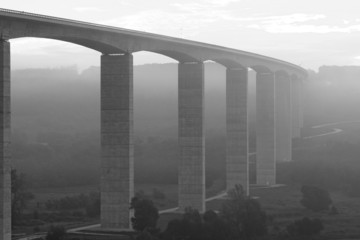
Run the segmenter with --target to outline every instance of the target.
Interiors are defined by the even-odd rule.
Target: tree
[[[12,169],[11,172],[11,187],[12,195],[11,202],[12,224],[13,226],[17,223],[21,216],[23,211],[26,207],[29,201],[33,199],[34,195],[30,192],[26,191],[26,186],[25,175],[23,174],[18,175],[16,171],[16,169]]]
[[[178,219],[173,219],[168,222],[167,227],[163,233],[161,235],[161,239],[165,240],[182,239],[184,238],[184,233],[182,224],[182,220]]]
[[[204,239],[215,240],[221,239],[222,240],[228,240],[230,236],[230,232],[223,219],[218,216],[216,212],[212,210],[207,210],[203,215],[203,221],[204,219],[203,226],[203,235]]]
[[[301,201],[300,201],[303,206],[311,210],[316,211],[328,210],[329,209],[332,202],[329,192],[323,189],[313,186],[302,186],[301,191],[303,195]]]
[[[161,240],[184,240],[182,239],[191,240],[229,240],[229,232],[224,222],[214,211],[210,210],[205,212],[202,217],[197,210],[190,207],[186,207],[182,219],[174,219],[169,222],[165,231],[161,235]]]
[[[236,239],[242,238],[251,239],[258,236],[264,236],[267,232],[267,217],[265,212],[261,208],[260,203],[256,200],[246,195],[241,185],[236,185],[234,189],[230,190],[228,193],[229,198],[223,205],[222,213],[224,218],[226,222],[229,226],[231,234],[231,238]]]
[[[181,220],[182,227],[182,231],[183,235],[187,237],[190,240],[201,239],[202,235],[202,219],[200,214],[198,210],[190,207],[186,207],[184,212],[182,222]]]
[[[133,197],[131,201],[130,208],[130,209],[134,209],[134,217],[131,218],[132,226],[135,230],[142,231],[146,229],[155,229],[159,215],[157,208],[155,207],[153,202],[149,199],[136,197]]]

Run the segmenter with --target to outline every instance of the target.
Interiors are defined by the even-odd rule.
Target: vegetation
[[[24,174],[18,174],[16,170],[17,169],[12,169],[11,172],[11,189],[12,195],[11,204],[12,226],[14,226],[18,223],[22,216],[23,212],[27,206],[28,202],[35,197],[34,196],[31,192],[30,192],[26,190],[26,179]]]
[[[264,236],[267,232],[267,217],[265,211],[262,210],[261,206],[258,201],[246,195],[241,185],[236,185],[234,189],[233,189],[228,192],[229,200],[225,201],[222,212],[226,223],[227,223],[231,230],[231,235],[232,239],[236,239],[240,238],[251,239],[258,236]]]
[[[87,195],[83,194],[81,194],[73,196],[67,196],[63,198],[57,199],[47,200],[45,203],[46,209],[52,211],[65,211],[74,210],[85,209],[85,212],[88,217],[98,217],[100,214],[100,197],[99,193],[95,192],[92,192]],[[80,215],[83,213],[81,212],[76,215]]]
[[[226,240],[239,239],[254,239],[258,237],[266,235],[267,231],[267,226],[266,215],[259,204],[256,200],[246,196],[241,186],[237,185],[233,190],[229,192],[229,199],[224,202],[223,209],[219,214],[212,210],[207,211],[202,216],[196,209],[186,208],[184,213],[181,219],[173,219],[169,221],[165,230],[161,233],[156,229],[157,211],[155,211],[151,201],[146,199],[132,198],[131,206],[135,211],[135,216],[132,220],[134,229],[140,231],[137,239],[154,239],[171,240],[175,239],[202,240],[213,240],[222,239]]]
[[[210,211],[205,212],[202,217],[197,210],[190,208],[186,208],[184,213],[181,219],[175,219],[170,221],[167,226],[166,230],[162,233],[160,238],[163,240],[181,239],[198,240],[196,239],[210,240],[225,239],[223,240],[229,239],[229,229],[226,225],[222,218],[219,217],[215,212],[210,210]]]
[[[332,191],[341,191],[352,197],[360,197],[360,175],[358,174],[360,171],[360,163],[358,160],[358,156],[360,156],[360,142],[356,143],[335,141],[328,141],[320,145],[311,145],[304,142],[299,143],[298,148],[293,155],[294,161],[292,162],[278,164],[278,180],[282,183],[294,185],[314,185]]]
[[[159,214],[157,208],[156,208],[151,200],[146,198],[133,197],[130,204],[130,209],[134,209],[134,217],[131,218],[132,228],[138,231],[142,231],[146,230],[153,231],[156,227],[157,221],[159,217]]]

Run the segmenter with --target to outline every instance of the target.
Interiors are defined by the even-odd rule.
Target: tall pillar
[[[5,40],[0,40],[0,96],[1,100],[0,111],[0,149],[1,147],[0,156],[0,167],[1,172],[0,179],[0,189],[1,193],[0,204],[0,239],[7,240],[11,240],[11,162],[11,154],[10,150],[11,138],[11,132],[10,124],[11,120],[10,101],[10,43]]]
[[[131,54],[125,54],[123,55],[102,55],[101,58],[101,155],[102,160],[101,165],[102,170],[101,175],[101,227],[105,229],[130,229],[130,215],[129,204],[134,191],[133,180],[134,182],[133,147],[133,58]]]
[[[275,87],[276,105],[275,103],[276,115],[275,119],[276,121],[276,134],[275,132],[276,140],[276,162],[286,162],[291,161],[292,157],[292,129],[291,100],[291,85],[290,78],[288,74],[284,72],[276,72],[275,77]]]
[[[276,182],[276,170],[275,161],[276,157],[275,142],[275,82],[274,73],[268,72],[258,72],[256,79],[256,137],[257,169],[257,185],[274,185]]]
[[[178,74],[178,98],[179,138],[179,150],[180,154],[179,173],[179,205],[181,211],[189,206],[202,212],[205,210],[205,152],[204,129],[204,68],[203,63],[196,62],[179,63]]]
[[[226,186],[227,190],[233,189],[236,184],[241,184],[247,194],[248,192],[249,182],[249,178],[248,171],[249,173],[248,158],[248,111],[247,107],[248,87],[248,72],[247,68],[238,68],[234,69],[228,68],[226,72],[226,129],[227,133],[226,150]]]
[[[291,87],[292,107],[292,137],[295,138],[299,138],[300,136],[300,110],[300,88],[299,79],[296,77],[298,76],[293,75],[291,78],[291,82],[292,86]]]
[[[304,94],[304,88],[303,79],[301,78],[300,77],[298,82],[299,86],[299,128],[300,126],[299,133],[300,138],[301,136],[301,130],[304,126],[304,98],[303,100]]]

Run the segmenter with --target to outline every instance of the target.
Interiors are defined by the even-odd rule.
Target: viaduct
[[[227,135],[226,148],[226,184],[228,189],[239,183],[248,191],[248,117],[247,102],[248,68],[256,70],[256,104],[257,108],[256,129],[257,185],[275,185],[275,162],[280,161],[291,161],[291,138],[299,137],[302,124],[301,95],[301,82],[308,76],[305,70],[293,64],[276,59],[252,53],[209,44],[137,31],[10,10],[0,8],[0,168],[0,239],[11,240],[11,153],[10,149],[11,139],[10,126],[11,122],[10,95],[10,44],[9,40],[24,37],[46,38],[64,41],[87,47],[101,53],[101,228],[110,229],[130,229],[130,218],[129,203],[134,191],[134,166],[133,111],[133,53],[141,51],[153,52],[167,56],[178,61],[178,136],[180,161],[178,166],[179,206],[180,210],[190,206],[201,211],[205,211],[205,157],[204,124],[204,61],[212,60],[226,67],[226,131]]]

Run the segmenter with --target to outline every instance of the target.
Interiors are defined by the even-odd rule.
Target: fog
[[[43,188],[59,191],[65,187],[84,191],[97,190],[100,179],[100,70],[98,66],[91,67],[80,72],[72,66],[52,69],[31,69],[13,70],[12,75],[12,119],[13,167],[25,174],[31,190],[43,195]],[[287,186],[274,191],[265,196],[255,188],[252,192],[261,196],[264,205],[270,204],[269,196],[286,194],[290,206],[299,206],[299,199],[292,198],[302,185],[314,185],[331,192],[335,206],[344,214],[348,211],[360,211],[360,206],[356,203],[360,196],[360,164],[358,160],[360,153],[360,111],[358,111],[360,100],[360,67],[352,66],[321,66],[318,71],[308,70],[309,77],[303,83],[304,109],[304,125],[301,138],[293,139],[293,162],[277,163],[277,181]],[[177,63],[137,65],[134,70],[135,183],[156,186],[171,184],[170,193],[176,191],[178,158],[177,125]],[[205,114],[206,136],[206,185],[208,194],[213,194],[223,190],[225,186],[225,68],[220,65],[210,62],[205,64]],[[250,152],[255,152],[255,72],[249,71],[249,143]],[[251,155],[250,180],[254,183],[254,162],[256,155]],[[350,222],[355,224],[359,215],[343,215]],[[302,210],[296,210],[298,215],[304,214]],[[274,215],[280,215],[280,220],[282,215],[278,211]],[[141,190],[149,188],[144,186]]]
[[[19,147],[19,143],[29,151],[53,151],[53,144],[58,148],[56,154],[51,154],[51,158],[62,158],[46,166],[47,170],[54,171],[53,163],[72,170],[75,175],[74,168],[79,169],[86,175],[96,175],[99,164],[100,104],[100,68],[95,66],[80,72],[74,67],[68,67],[52,69],[30,69],[16,70],[12,72],[12,127],[14,148]],[[172,181],[176,182],[176,167],[177,155],[176,151],[177,133],[177,64],[157,64],[137,65],[134,70],[134,125],[136,144],[156,144],[162,149],[152,154],[165,154],[161,156],[154,156],[146,159],[150,153],[135,153],[137,166],[145,170],[147,165],[168,166],[166,171],[175,174]],[[326,142],[330,139],[354,143],[359,143],[360,133],[360,111],[357,111],[360,101],[360,67],[352,66],[321,66],[317,72],[309,70],[309,77],[304,82],[304,122],[303,137],[332,132],[333,126],[313,129],[313,126],[330,123],[340,123],[336,127],[344,131],[321,138],[315,138],[311,144]],[[222,65],[209,62],[205,66],[205,117],[207,145],[213,144],[217,147],[208,147],[207,166],[218,177],[207,177],[210,182],[225,174],[219,168],[224,170],[225,153],[225,69]],[[42,161],[45,166],[49,160],[46,154],[41,158],[26,154],[22,157],[15,151],[14,165],[32,177],[42,179],[37,171],[36,161]],[[249,103],[250,151],[255,150],[255,73],[251,71],[249,75]],[[69,154],[69,148],[76,144],[82,145],[85,149],[80,153],[76,152]],[[161,145],[164,141],[171,145],[171,150]],[[96,177],[89,182],[94,183],[99,182]],[[52,182],[37,180],[38,184]],[[86,149],[92,149],[89,158]],[[173,158],[169,159],[169,153]],[[60,174],[66,175],[66,171]]]

